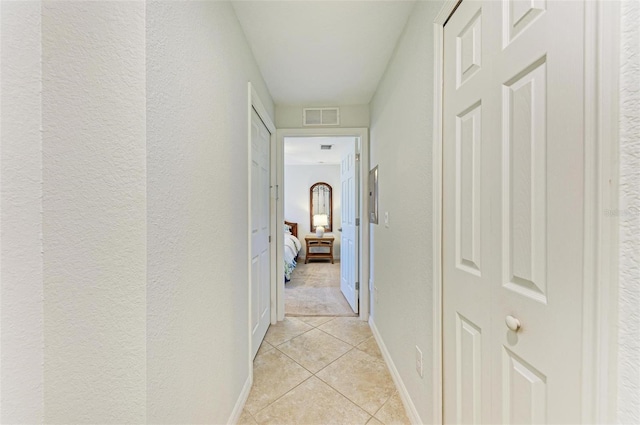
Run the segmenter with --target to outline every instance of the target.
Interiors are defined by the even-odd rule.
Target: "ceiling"
[[[286,137],[284,140],[284,156],[286,165],[298,165],[302,164],[306,165],[319,164],[340,164],[343,152],[348,146],[352,146],[355,142],[355,137],[337,137]],[[321,150],[319,145],[332,145],[332,150]]]
[[[292,1],[233,1],[234,9],[274,101],[277,105],[332,106],[365,104],[369,103],[383,74],[415,2],[402,0],[384,1],[354,1],[350,0],[334,1],[327,0],[319,1],[296,0]]]

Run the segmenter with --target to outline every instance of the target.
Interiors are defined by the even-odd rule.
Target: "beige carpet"
[[[356,316],[340,290],[340,263],[332,264],[326,261],[305,263],[300,260],[292,275],[290,282],[285,284],[285,315],[290,316]]]

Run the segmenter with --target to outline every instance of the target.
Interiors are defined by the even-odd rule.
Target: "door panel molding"
[[[546,228],[547,202],[545,169],[546,165],[547,126],[546,121],[546,55],[525,68],[503,86],[503,176],[509,176],[503,180],[503,260],[502,283],[504,287],[522,295],[546,304],[547,298],[546,275],[547,271]]]
[[[583,398],[582,423],[606,423],[614,421],[616,416],[616,335],[618,274],[616,266],[618,252],[617,217],[605,217],[603,212],[617,209],[618,185],[618,172],[616,160],[618,149],[618,117],[619,35],[620,7],[617,2],[587,1],[585,5],[585,104],[585,220],[583,322]],[[443,126],[444,26],[462,0],[446,0],[433,23],[434,55],[434,100],[432,162],[433,194],[433,251],[434,255],[433,274],[433,412],[432,423],[443,423],[442,313],[442,244]],[[520,35],[522,29],[534,22],[543,11],[544,7],[535,7],[518,15],[504,34],[503,45],[507,44]]]
[[[527,423],[538,424],[547,423],[546,412],[546,402],[547,396],[546,392],[547,378],[541,372],[507,348],[503,346],[502,351],[503,384],[502,399],[502,423],[509,424]],[[529,415],[518,415],[518,410],[513,408],[514,404],[528,406],[525,410]]]

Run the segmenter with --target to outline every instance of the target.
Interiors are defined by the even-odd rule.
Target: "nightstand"
[[[333,250],[334,236],[327,236],[319,237],[312,235],[305,236],[306,247],[306,251],[305,264],[310,260],[315,259],[326,259],[331,260],[332,265],[334,263],[333,254]],[[328,252],[324,252],[324,249],[322,250],[323,252],[317,252],[319,247],[320,248],[328,248]],[[311,251],[312,248],[315,249],[315,253]]]

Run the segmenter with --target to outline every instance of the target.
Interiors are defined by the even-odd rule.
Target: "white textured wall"
[[[0,420],[4,423],[227,423],[249,376],[247,253],[247,80],[254,83],[272,117],[274,107],[229,2],[11,2],[0,3],[1,82],[0,149],[0,272],[3,276],[0,291]]]
[[[147,6],[147,57],[148,275],[147,308],[148,422],[153,423],[226,423],[249,375],[248,317],[247,216],[247,82],[252,81],[272,118],[273,104],[229,2],[160,2],[148,1]]]
[[[340,126],[333,126],[335,128],[356,128],[369,127],[369,109],[368,105],[325,105],[328,107],[334,107],[338,106],[340,109]],[[275,111],[275,124],[277,128],[314,128],[303,126],[303,109],[306,107],[317,107],[315,106],[289,106],[277,105]],[[322,128],[331,128],[332,126],[322,126]]]
[[[41,11],[39,2],[3,1],[0,5],[0,64],[0,92],[2,108],[0,119],[0,178],[2,182],[0,194],[0,321],[2,325],[0,329],[0,423],[43,423],[43,295],[42,250],[42,159],[41,155],[42,141],[40,130],[41,110],[41,68],[40,63],[41,47]]]
[[[371,167],[379,166],[379,203],[380,225],[372,225],[373,255],[377,260],[373,265],[374,284],[378,289],[378,304],[374,306],[373,319],[423,422],[428,423],[432,416],[432,376],[430,367],[425,367],[423,379],[415,372],[415,345],[423,351],[425,365],[431,364],[432,352],[432,195],[431,163],[433,86],[433,20],[443,4],[438,1],[428,2],[417,2],[392,59],[371,104]],[[384,228],[383,215],[386,210],[390,215],[390,228]]]
[[[319,182],[325,182],[332,186],[333,213],[332,232],[334,239],[334,258],[340,259],[340,233],[336,230],[340,227],[341,217],[341,198],[340,165],[330,165],[285,165],[284,173],[284,208],[285,220],[298,223],[298,236],[303,245],[300,257],[306,257],[304,241],[304,236],[313,233],[310,229],[309,206],[309,190],[312,185]]]
[[[146,389],[146,294],[145,63],[145,19],[143,2],[42,2],[42,125],[43,209],[45,369],[44,376],[45,423],[137,423],[145,421]]]
[[[619,220],[620,226],[619,289],[619,316],[618,397],[618,422],[628,424],[640,424],[640,25],[640,4],[636,1],[626,1],[621,3],[622,12],[621,33],[620,116],[620,191]]]

